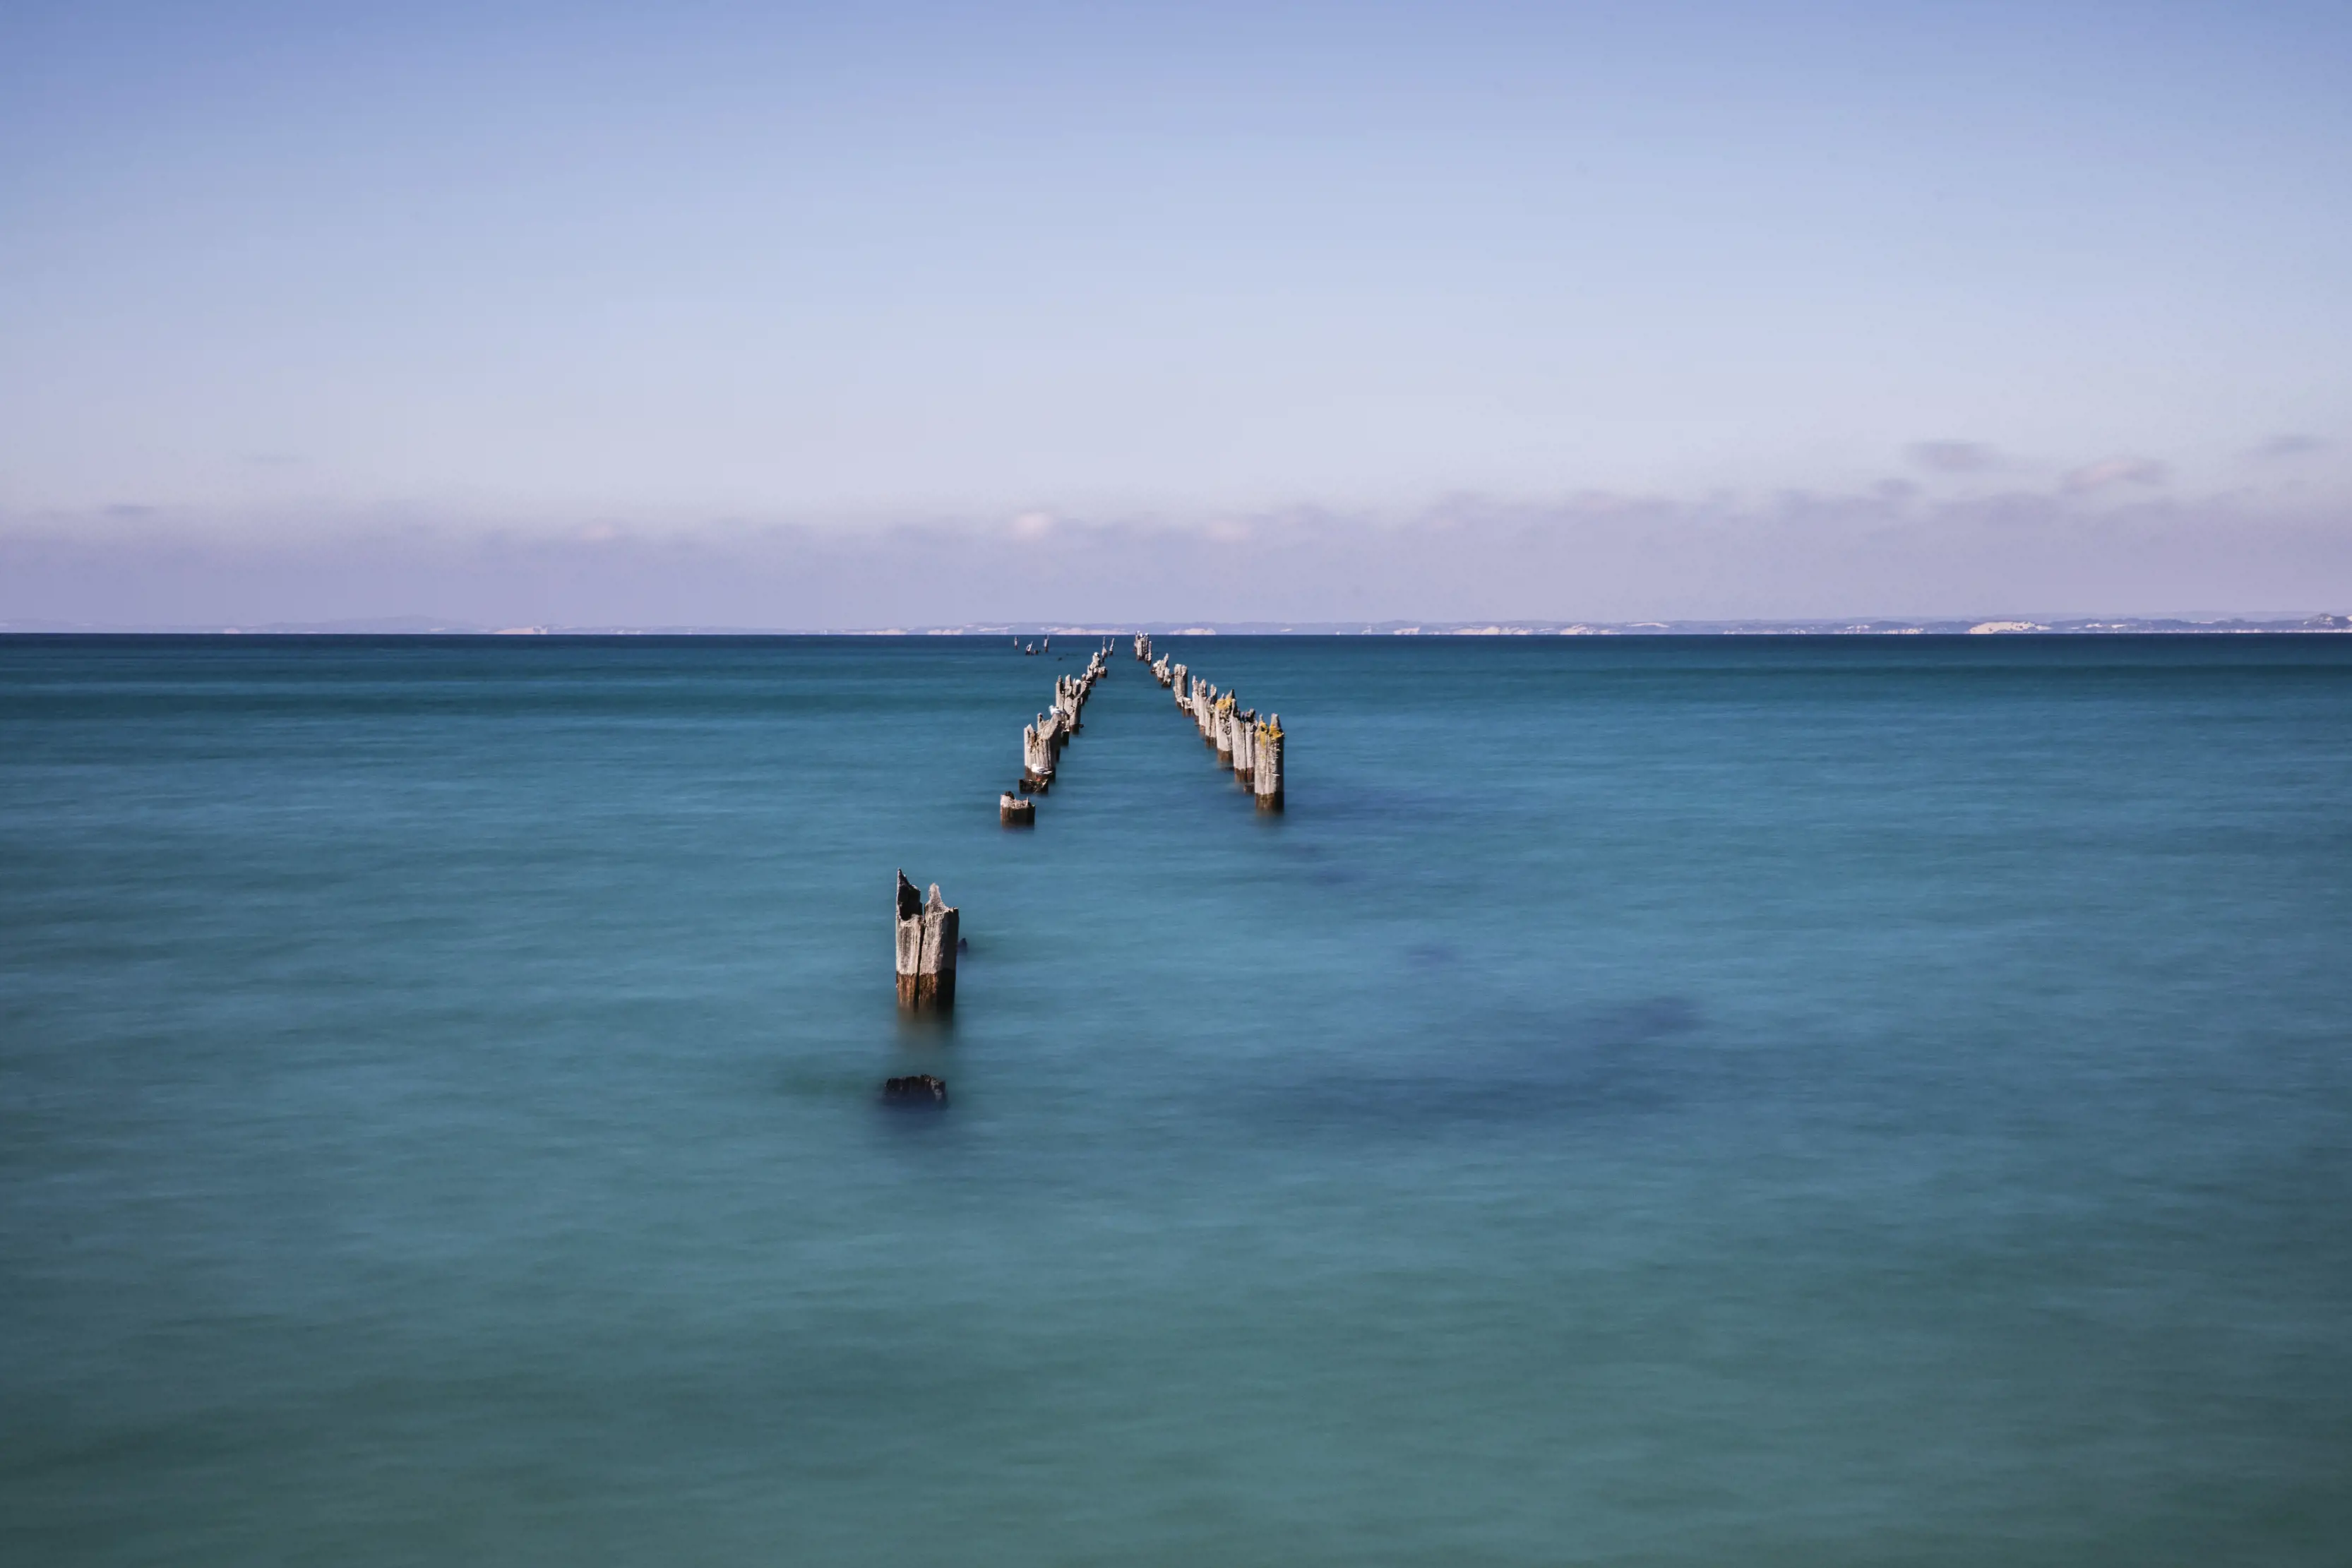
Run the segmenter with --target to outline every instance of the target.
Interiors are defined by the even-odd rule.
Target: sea
[[[2352,1560],[2352,637],[1162,637],[1160,647],[1286,728],[1286,810],[1260,813],[1122,640],[1029,831],[1000,825],[1027,723],[1097,643],[1066,634],[1033,657],[1003,638],[17,637],[0,641],[0,1559],[11,1564],[2341,1564]],[[892,889],[898,871],[958,907],[965,946],[950,1018],[901,1018],[893,993]],[[944,1108],[886,1104],[886,1078],[943,1079]]]

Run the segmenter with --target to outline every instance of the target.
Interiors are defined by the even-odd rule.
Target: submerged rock
[[[947,1086],[942,1080],[929,1073],[890,1078],[884,1083],[882,1099],[887,1103],[923,1106],[946,1104],[948,1100]]]

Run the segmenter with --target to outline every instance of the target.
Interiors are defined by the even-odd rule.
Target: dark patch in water
[[[1696,1007],[1685,998],[1661,997],[1607,1009],[1594,1016],[1588,1028],[1591,1044],[1622,1047],[1647,1044],[1693,1031],[1698,1027],[1699,1016]]]
[[[1276,1122],[1287,1127],[1383,1127],[1403,1132],[1480,1124],[1526,1124],[1570,1117],[1662,1113],[1681,1101],[1686,1065],[1655,1049],[1698,1028],[1699,1010],[1686,998],[1667,997],[1615,1006],[1567,1024],[1528,1009],[1504,1009],[1470,1017],[1422,1048],[1402,1053],[1374,1041],[1355,1056],[1322,1053],[1309,1072],[1286,1072],[1280,1082],[1263,1082],[1241,1095],[1244,1120]]]

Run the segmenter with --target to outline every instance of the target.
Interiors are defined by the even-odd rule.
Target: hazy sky
[[[55,5],[0,7],[0,618],[136,622],[396,614],[828,626],[1010,616],[1836,614],[2352,607],[2352,5],[2026,4],[898,5]]]

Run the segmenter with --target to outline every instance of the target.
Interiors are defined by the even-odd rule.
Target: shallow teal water
[[[1124,651],[1028,835],[1000,830],[993,807],[1058,664],[986,640],[0,640],[0,1553],[12,1563],[2341,1563],[2352,1523],[2352,639],[2152,640],[1193,639],[1173,649],[1289,727],[1291,810],[1261,821]],[[888,889],[898,866],[957,902],[969,942],[951,1031],[902,1030],[892,1005]],[[875,1086],[908,1070],[950,1081],[943,1117],[885,1114]]]

